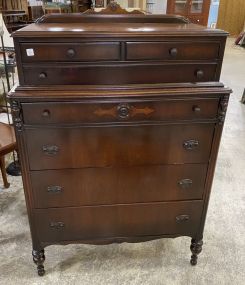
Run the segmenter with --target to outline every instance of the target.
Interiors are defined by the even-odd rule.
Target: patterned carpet
[[[227,47],[222,80],[229,86],[233,88],[234,92],[231,99],[219,155],[204,235],[204,246],[197,266],[193,267],[189,265],[190,251],[190,238],[165,239],[143,243],[100,246],[83,245],[51,246],[46,249],[46,276],[38,277],[31,256],[31,242],[21,180],[21,177],[8,177],[12,185],[9,189],[0,188],[0,284],[8,285],[17,284],[29,285],[42,284],[123,285],[137,285],[141,284],[152,285],[164,284],[169,285],[181,284],[186,285],[213,285],[245,285],[245,178],[244,172],[245,166],[245,106],[239,102],[244,88],[245,68],[244,62],[245,50],[233,47],[231,39]]]

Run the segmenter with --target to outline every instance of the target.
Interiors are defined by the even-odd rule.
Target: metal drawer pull
[[[46,118],[50,116],[50,111],[48,110],[44,110],[43,109],[42,116]]]
[[[196,73],[196,77],[199,79],[203,78],[204,74],[204,71],[202,70],[197,70]]]
[[[65,224],[62,222],[50,222],[50,227],[54,229],[58,229],[57,230],[61,229],[65,227]]]
[[[176,216],[176,222],[178,223],[185,222],[189,221],[190,217],[189,215],[178,215],[180,216]]]
[[[57,154],[59,150],[58,146],[54,145],[44,145],[43,147],[42,145],[42,150],[45,154],[50,155],[55,155]]]
[[[202,110],[201,109],[199,106],[195,105],[194,105],[192,109],[194,112],[198,113]]]
[[[76,53],[74,49],[71,48],[67,50],[67,56],[71,58],[75,56]]]
[[[47,74],[43,72],[39,74],[39,79],[43,79],[47,78]]]
[[[183,179],[179,181],[178,184],[181,188],[186,189],[191,187],[193,182],[191,179]]]
[[[183,147],[187,150],[192,150],[198,147],[199,146],[199,142],[196,140],[188,140],[183,142]]]
[[[129,117],[130,107],[128,104],[120,104],[117,108],[117,113],[119,118],[124,119],[128,118]]]
[[[169,51],[169,52],[172,57],[176,57],[178,53],[178,52],[177,48],[171,48]]]
[[[52,194],[61,193],[62,191],[62,187],[60,186],[48,186],[47,188],[47,192]]]

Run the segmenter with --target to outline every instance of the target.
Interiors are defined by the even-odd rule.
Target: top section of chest
[[[17,60],[20,83],[21,86],[40,85],[103,85],[144,84],[202,82],[219,81],[227,33],[220,30],[215,30],[189,23],[184,18],[175,16],[135,15],[81,15],[71,14],[61,18],[57,15],[46,16],[37,22],[18,31],[13,34],[17,56]]]

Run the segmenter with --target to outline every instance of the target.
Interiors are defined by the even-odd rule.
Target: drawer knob
[[[176,222],[178,223],[185,222],[189,221],[190,217],[189,215],[178,215],[180,216],[176,216]]]
[[[125,119],[129,117],[130,107],[128,104],[120,104],[117,108],[118,117],[122,119]]]
[[[62,191],[62,187],[60,186],[48,186],[47,188],[47,192],[51,194],[61,193]]]
[[[195,113],[199,113],[201,110],[201,108],[199,106],[195,105],[194,105],[192,109]]]
[[[71,48],[67,50],[67,56],[71,58],[75,56],[75,54],[76,54],[74,49]]]
[[[188,140],[183,142],[183,147],[187,150],[192,150],[198,147],[199,146],[199,142],[196,140]]]
[[[204,71],[202,70],[197,70],[196,72],[196,76],[198,79],[202,79],[204,76]]]
[[[62,222],[50,222],[50,226],[51,228],[59,230],[59,229],[63,229],[65,226],[66,225]]]
[[[186,189],[191,187],[193,182],[191,179],[183,179],[179,181],[178,184],[181,188]]]
[[[43,72],[39,74],[39,79],[43,79],[47,78],[47,74]]]
[[[178,53],[178,52],[177,48],[171,48],[169,51],[169,52],[172,57],[176,57]]]
[[[59,150],[58,146],[54,145],[45,145],[43,146],[42,147],[42,151],[47,155],[55,155],[57,154]]]
[[[44,118],[48,118],[50,115],[50,111],[48,110],[43,110],[42,115]]]

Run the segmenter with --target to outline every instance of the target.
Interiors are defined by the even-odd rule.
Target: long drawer
[[[182,120],[209,119],[216,119],[219,101],[218,98],[203,99],[199,98],[197,99],[189,98],[191,99],[158,100],[142,102],[132,101],[123,101],[94,103],[88,102],[56,102],[34,103],[22,103],[23,116],[25,124],[48,124],[91,123],[95,123],[129,121],[143,121]]]
[[[96,64],[58,64],[54,65],[48,64],[39,64],[23,65],[23,70],[24,80],[23,84],[28,85],[81,85],[94,85],[98,84],[105,85],[128,84],[143,84],[166,83],[200,82],[216,81],[218,80],[217,69],[218,64],[214,62],[200,63],[173,63],[140,63]]]
[[[202,211],[202,201],[159,203],[101,206],[65,208],[59,209],[40,209],[34,211],[34,219],[37,226],[36,228],[38,235],[40,241],[62,241],[116,237],[126,237],[154,235],[169,234],[174,234],[191,235],[197,233]]]
[[[26,137],[30,168],[32,170],[93,167],[98,167],[123,166],[153,164],[194,163],[208,163],[214,128],[214,124],[181,124],[179,125],[136,125],[108,127],[52,128],[48,128],[26,129]]]
[[[62,207],[72,206],[93,205],[116,204],[143,202],[202,199],[203,194],[207,168],[207,164],[187,164],[185,165],[146,166],[128,167],[106,168],[93,168],[57,170],[31,171],[31,181],[33,192],[35,208]]]

